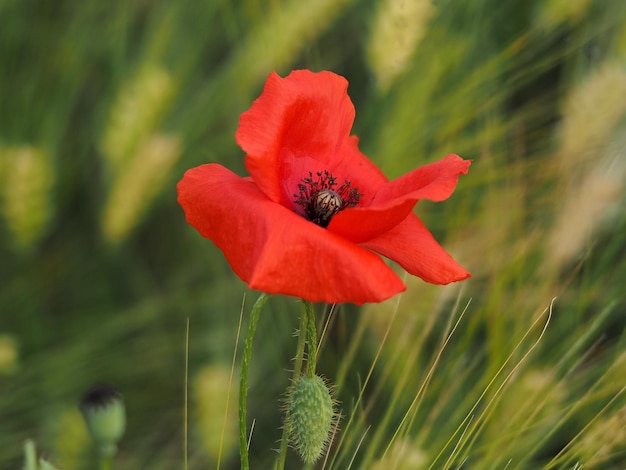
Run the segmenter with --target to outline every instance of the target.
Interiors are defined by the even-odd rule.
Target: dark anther
[[[337,188],[336,178],[327,171],[316,173],[316,180],[310,171],[309,176],[302,179],[302,183],[298,184],[299,195],[294,193],[295,203],[302,208],[302,215],[314,223],[323,227],[328,226],[332,217],[340,211],[346,208],[356,206],[363,194],[359,192],[357,188],[350,188],[350,182],[346,180],[344,184]]]

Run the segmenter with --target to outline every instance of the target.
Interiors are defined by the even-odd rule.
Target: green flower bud
[[[34,441],[27,439],[24,444],[24,449],[25,463],[23,469],[26,470],[57,470],[57,468],[50,463],[43,457],[37,457],[36,447]]]
[[[111,457],[116,453],[116,444],[123,437],[126,422],[123,398],[120,392],[113,387],[106,385],[98,385],[91,388],[84,396],[81,401],[80,406],[86,425],[91,436],[98,446],[102,456]]]
[[[292,386],[287,399],[287,416],[285,424],[287,428],[290,442],[305,463],[313,463],[322,456],[328,445],[335,416],[330,389],[319,376],[310,377],[302,375]]]
[[[40,458],[39,461],[39,470],[56,470],[58,469],[46,460],[44,458]]]

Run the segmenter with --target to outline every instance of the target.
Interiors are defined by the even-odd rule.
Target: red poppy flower
[[[237,142],[246,153],[245,164],[251,176],[242,178],[219,164],[208,164],[188,170],[178,185],[179,200],[189,223],[220,248],[236,274],[252,288],[269,293],[297,296],[312,301],[365,303],[382,301],[406,289],[405,285],[379,255],[395,261],[410,273],[430,283],[445,284],[471,276],[434,239],[412,210],[419,199],[442,201],[452,194],[460,174],[466,174],[471,162],[452,154],[439,161],[419,168],[390,182],[359,150],[357,138],[349,135],[356,112],[347,94],[347,80],[333,73],[298,70],[283,78],[271,73],[261,95],[241,117],[236,136]]]

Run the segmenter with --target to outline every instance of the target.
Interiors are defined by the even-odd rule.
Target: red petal
[[[347,81],[342,77],[330,72],[313,73],[307,70],[298,70],[283,79],[275,73],[270,74],[261,95],[253,104],[250,109],[242,114],[236,136],[237,142],[247,154],[245,164],[250,174],[260,189],[271,199],[289,208],[293,208],[293,194],[298,183],[311,171],[329,170],[338,150],[348,138],[356,112],[347,94]]]
[[[179,202],[186,213],[187,221],[205,237],[211,239],[222,251],[236,274],[251,287],[268,293],[292,295],[308,300],[335,303],[350,302],[358,304],[381,301],[405,290],[404,284],[379,256],[323,229],[267,198],[252,181],[240,177],[220,165],[208,164],[189,170],[178,184]]]
[[[437,242],[423,224],[414,214],[410,214],[404,221],[389,231],[363,244],[364,246],[377,252],[398,263],[408,272],[421,278],[427,282],[435,284],[444,284],[469,278],[471,275],[450,256]]]
[[[373,202],[375,193],[385,184],[389,181],[380,169],[359,150],[358,145],[358,138],[355,136],[351,136],[338,152],[334,164],[329,170],[337,179],[338,184],[342,184],[346,181],[351,182],[351,187],[359,190],[364,196],[361,200],[360,205],[369,205]]]
[[[452,154],[436,162],[418,168],[384,185],[376,194],[376,203],[380,204],[389,201],[394,201],[400,198],[409,198],[426,199],[439,202],[447,199],[453,192],[456,186],[459,175],[467,173],[472,160],[465,160],[457,155]]]
[[[356,243],[362,243],[385,233],[404,220],[411,212],[418,200],[423,199],[429,199],[435,201],[441,201],[449,197],[454,191],[460,174],[466,174],[471,162],[456,155],[450,155],[440,160],[428,165],[423,166],[381,186],[376,193],[371,204],[366,207],[358,207],[346,209],[335,215],[328,226],[328,230]]]

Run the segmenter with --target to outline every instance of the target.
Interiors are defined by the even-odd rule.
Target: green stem
[[[306,340],[309,320],[309,313],[310,303],[304,300],[305,308],[300,320],[300,326],[298,332],[298,340],[296,356],[292,378],[292,382],[295,382],[299,378],[301,374]],[[275,466],[275,470],[283,470],[285,465],[286,456],[288,444],[288,429],[284,425],[281,440],[281,444],[278,457]]]
[[[307,313],[308,320],[307,327],[308,359],[307,360],[307,376],[311,378],[315,375],[317,352],[317,345],[316,322],[314,310],[311,302],[304,301],[305,309]]]
[[[115,456],[117,452],[117,445],[110,443],[103,443],[98,447],[99,455],[99,470],[112,470],[113,466],[113,461]]]
[[[248,333],[245,341],[244,354],[242,360],[240,378],[239,401],[239,423],[240,437],[239,441],[240,447],[241,470],[249,470],[248,450],[247,427],[246,419],[247,409],[248,372],[251,358],[254,335],[258,322],[261,310],[269,297],[265,294],[261,294],[253,307],[251,312]]]
[[[102,455],[100,458],[100,463],[99,470],[112,470],[113,466],[112,464],[113,460],[114,459],[110,456],[106,456]]]

